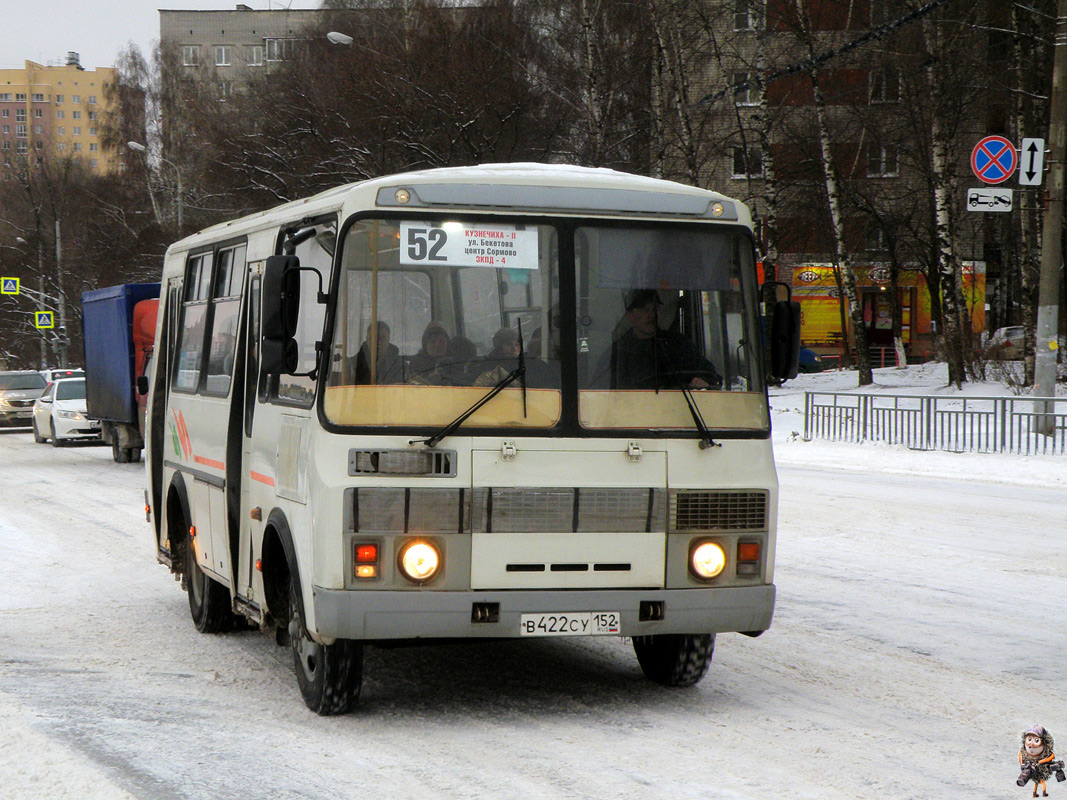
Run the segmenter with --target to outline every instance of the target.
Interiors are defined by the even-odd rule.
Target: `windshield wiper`
[[[664,350],[663,355],[669,369],[669,374],[676,378],[678,388],[682,391],[692,418],[700,436],[700,449],[706,449],[710,447],[721,447],[721,444],[714,441],[704,421],[701,413],[692,395],[692,389],[686,384],[684,373],[678,371],[668,353]],[[659,373],[658,364],[658,352],[661,348],[657,345],[654,350],[655,367],[657,378],[657,394]]]
[[[526,382],[525,377],[526,371],[523,342],[521,330],[521,321],[519,321],[519,347],[518,366],[493,386],[491,390],[474,404],[433,435],[424,439],[410,439],[409,444],[421,443],[430,448],[434,447],[443,439],[455,431],[473,414],[516,380],[520,380],[523,403],[523,417],[527,417],[526,398]]]

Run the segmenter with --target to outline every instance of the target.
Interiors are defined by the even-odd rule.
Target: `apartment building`
[[[875,348],[891,348],[895,307],[899,308],[902,338],[910,354],[928,353],[936,327],[929,290],[919,265],[929,236],[916,221],[926,213],[920,198],[929,179],[923,163],[925,143],[915,141],[920,117],[913,109],[933,101],[909,89],[902,72],[923,73],[906,37],[922,37],[920,23],[899,29],[894,39],[879,33],[905,13],[891,0],[810,0],[804,3],[808,18],[801,32],[795,5],[781,0],[727,0],[716,30],[719,58],[710,60],[701,91],[714,98],[711,128],[721,133],[702,177],[705,185],[747,201],[760,218],[764,243],[777,245],[774,267],[777,279],[789,283],[803,310],[802,334],[807,344],[831,354],[839,350],[843,337],[831,220],[822,168],[823,152],[809,59],[821,57],[818,88],[824,102],[821,111],[830,140],[827,144],[838,173],[846,246],[856,278],[869,342]],[[963,292],[976,330],[985,327],[986,283],[982,219],[960,212],[955,243],[962,262]],[[989,118],[989,106],[964,113],[950,157],[961,182],[966,182],[968,143],[979,139]],[[979,57],[989,45],[977,28],[970,42]]]
[[[90,169],[98,174],[118,169],[118,160],[114,154],[102,151],[100,137],[100,123],[107,110],[105,86],[115,80],[115,70],[111,68],[84,69],[80,64],[78,54],[71,52],[62,66],[46,66],[27,60],[22,69],[0,69],[0,162],[10,164],[17,158],[27,158],[32,163],[41,163],[51,156],[83,158]]]
[[[224,98],[242,87],[273,64],[293,57],[305,36],[304,29],[318,19],[322,12],[317,10],[255,10],[244,4],[237,4],[233,10],[160,10],[160,41],[164,48],[173,47],[179,55],[182,69],[200,72],[216,82],[220,96]]]

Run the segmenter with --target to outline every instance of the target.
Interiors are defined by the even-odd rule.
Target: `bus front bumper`
[[[772,584],[746,587],[662,590],[532,591],[480,591],[476,592],[335,590],[313,587],[315,627],[319,636],[370,641],[421,638],[518,638],[523,616],[542,614],[581,614],[589,612],[618,612],[619,628],[616,635],[633,636],[673,633],[761,632],[771,626],[776,590]],[[662,618],[647,619],[660,613]]]

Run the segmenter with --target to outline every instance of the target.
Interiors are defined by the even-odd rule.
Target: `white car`
[[[42,443],[50,439],[53,445],[58,447],[69,441],[84,439],[100,439],[100,421],[87,419],[86,410],[86,390],[84,378],[71,378],[54,381],[36,401],[33,407],[32,428],[35,442]]]

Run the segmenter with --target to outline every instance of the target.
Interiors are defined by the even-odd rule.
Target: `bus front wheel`
[[[665,686],[684,687],[695,685],[704,677],[712,661],[715,638],[715,634],[660,634],[633,637],[633,645],[639,663],[646,677]]]
[[[289,631],[297,682],[304,700],[309,709],[322,716],[345,714],[357,705],[361,692],[363,663],[363,643],[339,638],[333,645],[323,645],[310,638],[300,611],[295,584],[291,581],[289,600],[290,616]]]
[[[206,575],[197,562],[193,542],[187,538],[183,545],[184,572],[191,616],[198,631],[202,633],[218,633],[232,630],[235,617],[232,612],[229,590],[224,586]]]

